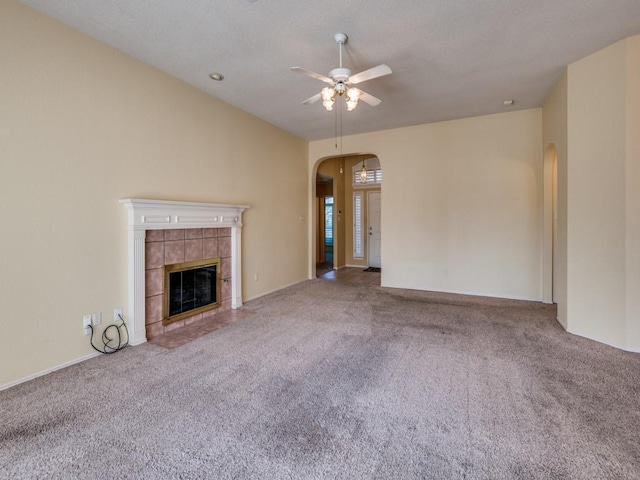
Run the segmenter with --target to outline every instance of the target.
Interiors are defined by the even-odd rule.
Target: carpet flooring
[[[244,318],[173,350],[147,344],[96,358],[0,392],[0,479],[250,479],[640,479],[640,355],[623,352],[564,332],[554,319],[554,307],[537,303],[390,289],[367,285],[311,280],[245,304]]]

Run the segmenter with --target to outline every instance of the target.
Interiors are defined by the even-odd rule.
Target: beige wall
[[[638,206],[635,190],[639,187],[637,145],[638,140],[637,105],[638,84],[637,79],[638,53],[637,38],[621,41],[568,66],[568,258],[568,309],[567,314],[569,331],[613,345],[633,350],[640,350],[637,334],[637,306],[638,290],[632,290],[637,286],[639,241],[637,236]]]
[[[177,80],[10,0],[0,2],[0,216],[3,226],[0,302],[3,342],[0,352],[0,387],[93,353],[82,331],[82,314],[101,311],[109,324],[116,306],[127,308],[126,210],[117,200],[130,197],[247,204],[251,206],[244,216],[243,243],[244,299],[251,298],[307,278],[307,222],[298,218],[306,213],[308,197],[307,143],[209,96]],[[254,282],[254,273],[259,273],[259,282]]]
[[[379,157],[384,174],[382,205],[382,284],[388,286],[538,300],[542,299],[541,268],[542,232],[542,151],[541,108],[458,120],[345,137],[342,150],[354,154],[369,152]],[[311,173],[319,160],[334,155],[334,139],[310,142],[309,159]]]
[[[545,102],[542,110],[543,144],[545,150],[550,147],[555,150],[557,161],[557,217],[556,248],[553,252],[551,229],[553,228],[552,207],[553,164],[551,158],[545,157],[543,217],[544,244],[543,255],[543,282],[546,289],[546,301],[552,298],[557,304],[557,319],[567,329],[567,151],[567,76],[565,72]],[[551,294],[552,288],[555,294]]]
[[[626,217],[627,283],[626,288],[627,314],[627,333],[628,343],[631,348],[640,351],[640,35],[627,39],[627,73],[626,144]]]

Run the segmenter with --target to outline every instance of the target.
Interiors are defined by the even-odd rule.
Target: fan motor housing
[[[346,82],[349,78],[351,75],[351,71],[347,68],[335,68],[329,72],[329,75],[334,81],[339,82]]]

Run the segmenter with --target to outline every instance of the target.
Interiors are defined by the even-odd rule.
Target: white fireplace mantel
[[[231,227],[232,286],[232,308],[242,307],[241,246],[242,212],[249,207],[245,205],[234,205],[139,199],[123,199],[119,201],[128,209],[128,326],[131,346],[146,342],[145,318],[145,230],[172,229],[208,228]]]

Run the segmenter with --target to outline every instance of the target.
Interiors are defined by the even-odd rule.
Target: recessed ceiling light
[[[216,81],[221,81],[225,78],[224,77],[222,74],[218,73],[212,73],[208,76],[210,76],[210,78]]]
[[[514,100],[512,99],[508,100],[505,100],[503,103],[504,106],[510,106],[514,105]]]

